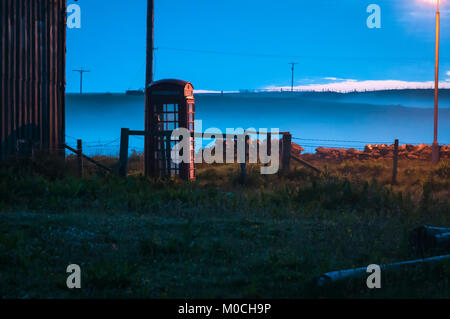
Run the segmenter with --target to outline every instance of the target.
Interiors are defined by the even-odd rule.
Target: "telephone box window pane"
[[[150,125],[146,125],[146,129],[164,131],[173,131],[180,127],[185,127],[192,132],[195,130],[195,105],[194,98],[191,94],[191,86],[184,86],[184,91],[175,92],[172,88],[174,83],[171,82],[167,83],[157,83],[150,87],[150,94],[155,96],[149,114],[153,116],[147,120]],[[182,174],[183,178],[195,177],[195,168],[192,162],[195,154],[193,146],[193,140],[189,139],[192,144],[192,148],[184,151],[191,156],[191,163],[175,164],[170,157],[171,151],[175,145],[179,143],[182,138],[173,138],[169,135],[164,134],[164,136],[158,135],[151,137],[151,143],[149,143],[152,153],[151,159],[149,167],[151,167],[150,173],[154,172],[155,176],[166,177]],[[179,152],[178,156],[182,156],[183,152]],[[172,92],[169,96],[168,92]]]

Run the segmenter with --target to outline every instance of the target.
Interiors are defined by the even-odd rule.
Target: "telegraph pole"
[[[146,89],[153,81],[153,65],[154,43],[154,0],[148,0],[147,3],[147,41],[146,46],[147,44],[146,59]]]
[[[149,118],[150,110],[150,97],[148,88],[153,81],[153,65],[154,43],[154,0],[147,0],[147,28],[146,51],[146,70],[145,93],[145,131],[147,132],[151,131]],[[151,175],[153,173],[149,163],[150,159],[153,155],[149,153],[152,141],[151,137],[147,135],[145,136],[144,159],[144,168],[146,176]]]
[[[77,70],[73,70],[73,72],[79,72],[80,74],[80,95],[84,93],[81,92],[83,92],[82,87],[83,89],[83,75],[84,73],[88,73],[90,72],[89,70],[85,70],[82,68],[81,68]]]
[[[295,62],[290,62],[292,63],[287,63],[292,66],[292,73],[291,88],[291,92],[295,91],[294,90],[294,77],[295,65],[299,64]]]

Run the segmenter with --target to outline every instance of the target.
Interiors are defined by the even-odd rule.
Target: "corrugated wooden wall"
[[[63,147],[65,140],[65,62],[66,40],[66,0],[0,0],[0,35],[1,39],[0,56],[0,102],[1,110],[0,114],[1,134],[0,161],[23,152],[29,153],[29,146],[33,145],[33,150],[56,152],[64,155]]]

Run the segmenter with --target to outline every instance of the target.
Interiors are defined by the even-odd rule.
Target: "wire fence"
[[[120,137],[112,140],[102,141],[103,140],[89,141],[82,140],[83,153],[89,156],[103,156],[118,157],[120,150]],[[130,139],[135,139],[137,143],[130,142],[130,146],[129,151],[130,155],[135,152],[139,154],[144,152],[144,146],[143,146],[145,138],[140,136],[130,136]],[[77,148],[77,143],[78,139],[70,135],[66,135],[66,144],[71,147],[75,149]],[[71,154],[70,150],[66,150],[66,154]]]
[[[364,150],[366,145],[392,145],[396,142],[393,140],[363,141],[359,140],[329,139],[304,138],[293,136],[292,141],[302,147],[305,153],[315,153],[316,149],[320,147],[332,148]],[[118,157],[120,149],[120,138],[106,141],[83,141],[83,152],[89,155],[107,156]],[[141,136],[130,136],[131,139],[130,144],[129,153],[132,154],[135,152],[142,155],[144,151],[144,145],[145,138]],[[71,147],[76,149],[77,145],[77,138],[67,135],[66,136],[66,144]],[[418,145],[425,142],[419,141],[400,141],[400,144]],[[449,145],[450,143],[441,143],[441,145]],[[429,142],[424,144],[430,145],[433,143]],[[205,147],[202,144],[198,149]],[[203,140],[211,140],[213,139],[206,138]],[[67,155],[72,152],[67,151]]]
[[[392,146],[395,142],[394,140],[388,141],[389,140],[377,141],[365,141],[349,140],[327,139],[318,139],[306,138],[292,137],[293,142],[303,147],[306,153],[315,153],[315,150],[320,147],[330,148],[345,149],[349,149],[364,150],[366,145],[387,145]],[[405,141],[399,140],[399,145],[419,145],[423,143],[430,146],[433,142],[413,141]],[[440,145],[449,145],[449,143],[443,142],[445,143],[440,142]]]

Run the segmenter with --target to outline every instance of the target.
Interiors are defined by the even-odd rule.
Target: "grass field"
[[[0,168],[0,298],[236,298],[245,297],[268,298],[319,298],[324,297],[357,298],[450,298],[450,265],[446,263],[418,267],[394,273],[382,273],[382,289],[369,290],[363,279],[320,288],[315,285],[315,278],[322,273],[334,270],[420,258],[421,254],[410,247],[408,240],[409,232],[419,225],[449,226],[450,162],[443,162],[434,168],[422,161],[400,161],[398,185],[389,186],[392,162],[383,160],[331,163],[317,162],[324,172],[317,174],[294,164],[291,172],[278,176],[260,176],[256,166],[249,166],[249,182],[247,186],[240,185],[238,166],[198,166],[198,181],[194,183],[149,180],[139,175],[139,159],[130,162],[132,175],[125,179],[110,175],[99,175],[90,167],[88,177],[81,179],[71,176],[71,164],[14,165]],[[82,271],[82,289],[69,290],[66,286],[68,264],[79,264]]]

